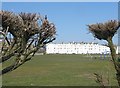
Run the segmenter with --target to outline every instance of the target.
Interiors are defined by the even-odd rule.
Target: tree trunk
[[[118,65],[117,59],[116,52],[113,42],[111,37],[107,39],[109,48],[110,48],[112,59],[116,72],[117,72],[116,75],[119,86],[120,86],[120,70],[118,69],[120,69]]]

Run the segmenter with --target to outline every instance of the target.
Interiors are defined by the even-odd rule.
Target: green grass
[[[12,72],[3,75],[3,85],[6,86],[44,86],[96,86],[100,85],[96,83],[95,80],[96,79],[93,73],[98,73],[102,74],[105,78],[107,78],[109,74],[110,84],[111,85],[117,85],[117,82],[115,78],[115,72],[111,61],[109,60],[100,60],[99,58],[95,59],[93,58],[87,57],[84,55],[36,55],[31,61],[27,62],[23,65],[17,69]],[[7,65],[6,63],[5,65]]]

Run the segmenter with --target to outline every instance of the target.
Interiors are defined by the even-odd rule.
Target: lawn
[[[95,80],[96,79],[93,73],[99,73],[103,75],[105,79],[106,78],[109,77],[109,84],[113,86],[117,85],[117,82],[115,76],[115,72],[112,63],[109,59],[103,60],[97,57],[97,59],[93,58],[87,57],[84,55],[36,55],[31,61],[27,62],[23,65],[17,69],[12,72],[6,74],[2,76],[4,86],[98,86],[100,85],[96,83]]]

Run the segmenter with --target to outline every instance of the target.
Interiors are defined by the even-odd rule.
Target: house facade
[[[110,51],[109,47],[108,47],[104,45],[102,45],[95,43],[91,42],[93,43],[87,43],[81,42],[83,43],[58,43],[60,44],[51,43],[46,45],[46,54],[100,54],[104,53],[105,54],[109,54],[110,52]]]

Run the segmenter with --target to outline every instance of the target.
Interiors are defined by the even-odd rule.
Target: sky
[[[118,20],[118,3],[116,2],[15,2],[3,2],[2,5],[2,10],[6,10],[15,12],[16,13],[24,12],[39,13],[43,16],[46,15],[48,16],[48,20],[56,25],[56,31],[57,31],[55,43],[68,42],[89,42],[96,42],[101,43],[103,44],[107,42],[105,41],[100,41],[96,39],[95,40],[93,36],[88,30],[87,24],[93,24],[98,23],[105,22],[109,20]],[[116,34],[113,40],[116,45],[118,42],[118,38],[117,34]]]
[[[119,2],[119,0],[14,0],[16,1],[12,0],[0,0],[3,2]]]

